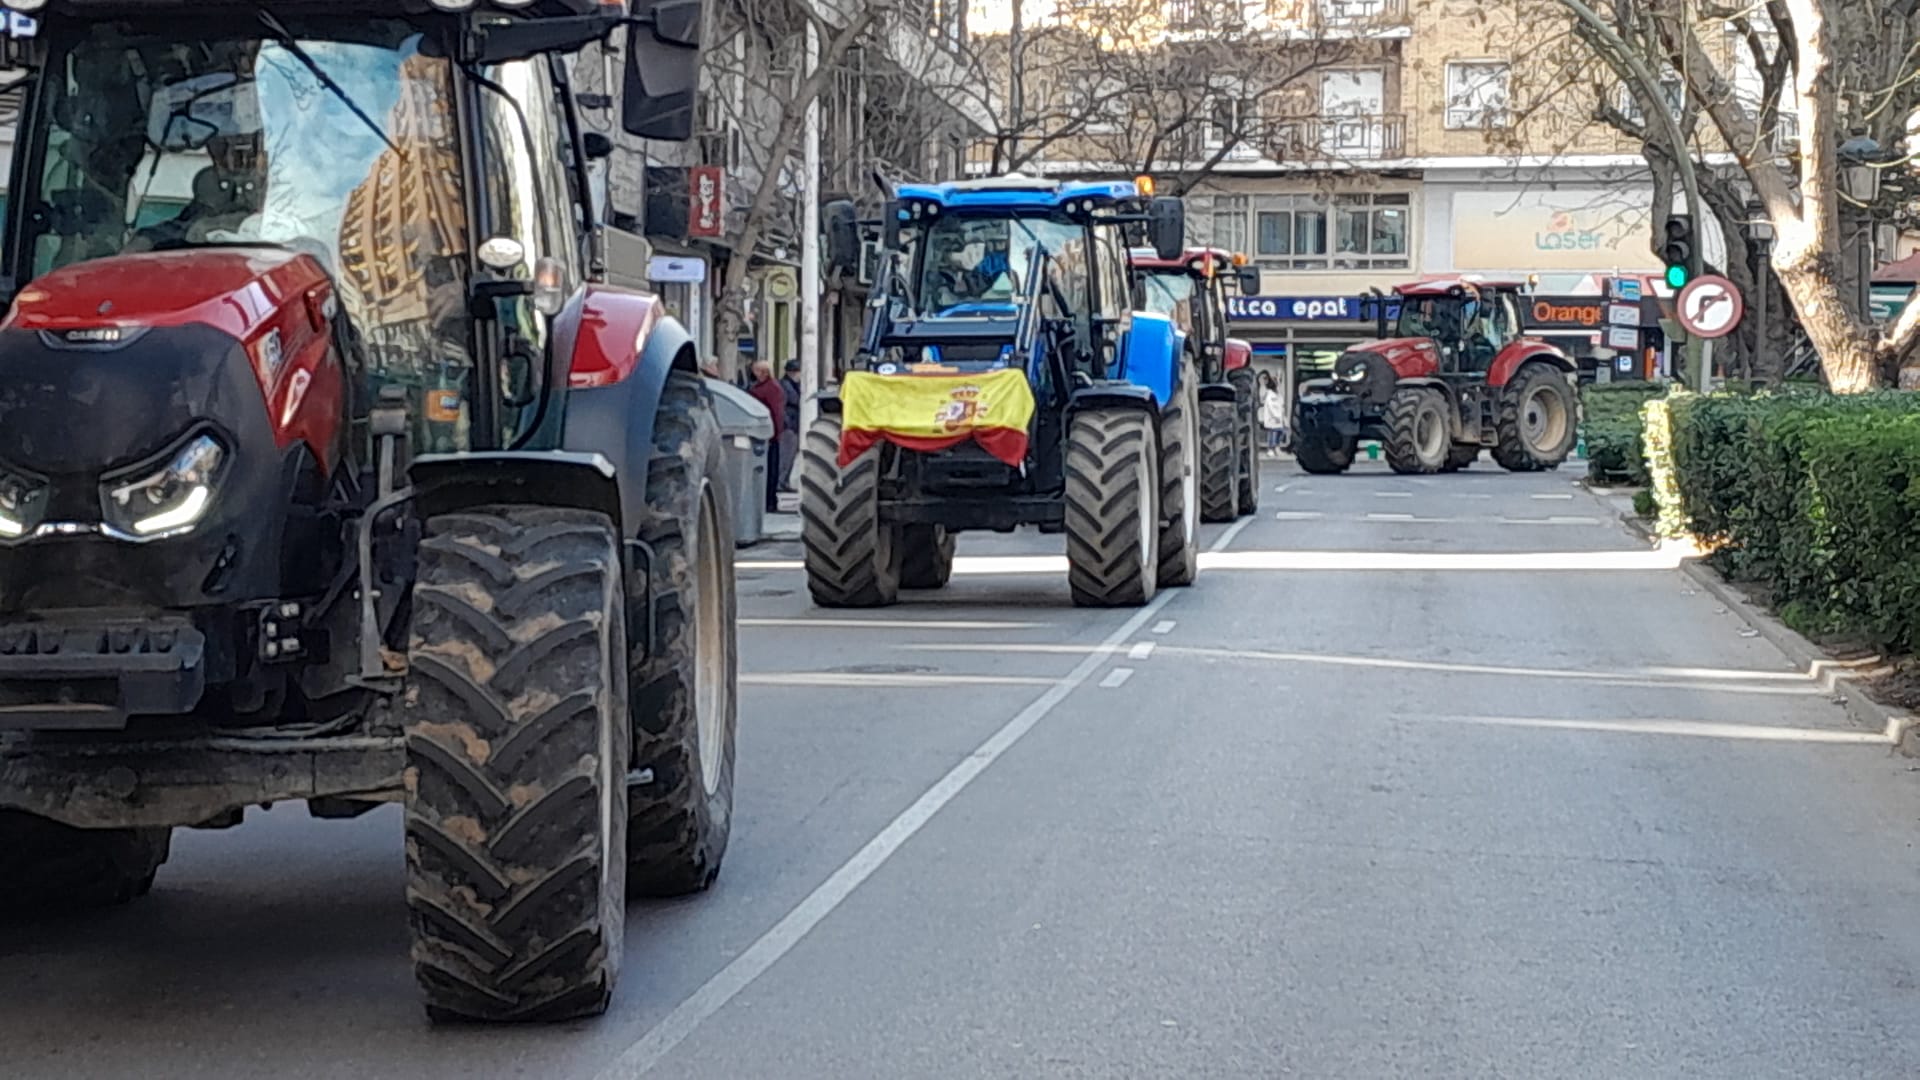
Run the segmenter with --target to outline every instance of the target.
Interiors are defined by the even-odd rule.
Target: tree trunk
[[[1819,357],[1830,388],[1836,394],[1860,393],[1878,388],[1882,384],[1878,364],[1878,335],[1876,329],[1853,313],[1842,292],[1845,275],[1816,256],[1804,256],[1794,259],[1776,259],[1775,272]]]

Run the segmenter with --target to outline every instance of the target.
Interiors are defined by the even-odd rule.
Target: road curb
[[[1719,573],[1694,555],[1680,560],[1679,571],[1718,600],[1731,612],[1781,653],[1805,675],[1843,707],[1856,726],[1884,734],[1902,755],[1920,758],[1920,727],[1913,713],[1876,702],[1865,691],[1861,681],[1890,669],[1883,655],[1853,660],[1839,660],[1753,603]],[[1627,530],[1652,543],[1660,543],[1643,521],[1627,510],[1618,513]]]

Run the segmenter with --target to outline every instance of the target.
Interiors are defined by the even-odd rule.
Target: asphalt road
[[[1657,555],[1627,536],[1568,473],[1513,477],[1484,462],[1461,476],[1400,479],[1373,465],[1337,479],[1270,464],[1262,515],[1242,529],[1211,528],[1202,581],[1141,611],[1083,612],[1069,607],[1056,537],[964,537],[954,586],[875,614],[813,610],[790,544],[742,552],[744,694],[735,839],[719,884],[703,898],[631,908],[624,982],[609,1017],[564,1029],[430,1029],[407,971],[397,813],[327,824],[284,806],[229,832],[181,834],[153,897],[107,915],[0,931],[0,1077],[409,1078],[1320,1077],[1911,1077],[1920,1066],[1919,777]]]

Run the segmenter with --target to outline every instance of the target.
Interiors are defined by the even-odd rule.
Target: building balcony
[[[1399,115],[1335,115],[1282,120],[1276,123],[1266,146],[1268,156],[1277,161],[1358,161],[1396,159],[1405,156],[1406,117]]]

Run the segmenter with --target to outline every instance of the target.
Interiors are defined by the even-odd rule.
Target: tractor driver
[[[947,308],[972,302],[1002,302],[1011,300],[1018,288],[1004,245],[993,245],[985,235],[975,233],[966,237],[965,242],[947,254],[947,265],[938,271],[937,308]]]

